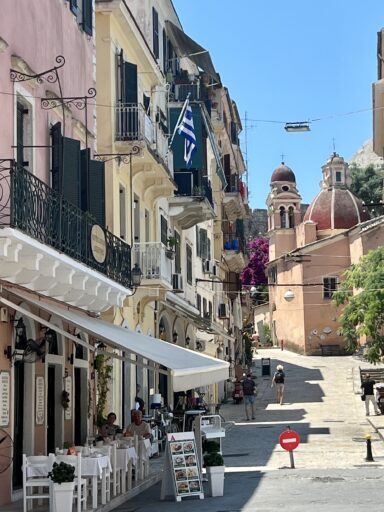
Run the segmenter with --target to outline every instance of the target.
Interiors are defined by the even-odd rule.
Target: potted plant
[[[73,496],[75,484],[74,480],[75,476],[75,467],[64,462],[56,463],[53,464],[52,470],[47,474],[53,482],[53,492],[55,507],[55,512],[68,512],[72,511]]]
[[[213,451],[204,455],[204,465],[206,470],[208,481],[209,492],[212,497],[223,496],[224,492],[224,460],[222,454],[217,451]]]
[[[175,248],[178,242],[177,238],[175,236],[171,236],[167,238],[167,242],[166,255],[169,259],[174,259],[175,255]]]

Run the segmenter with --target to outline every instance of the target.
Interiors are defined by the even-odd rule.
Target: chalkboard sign
[[[204,497],[199,460],[197,455],[195,439],[193,432],[167,433],[167,440],[166,453],[161,492],[161,499],[164,499],[166,495],[173,495],[177,501],[181,501],[182,498],[188,496],[197,496],[202,500]]]

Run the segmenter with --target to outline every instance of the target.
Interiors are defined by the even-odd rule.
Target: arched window
[[[288,213],[289,227],[292,228],[294,227],[294,209],[291,205],[288,209]]]
[[[284,205],[279,208],[280,214],[280,226],[281,228],[285,228],[287,227],[286,218],[286,213]]]

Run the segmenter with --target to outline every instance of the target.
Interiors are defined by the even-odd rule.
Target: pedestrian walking
[[[374,386],[376,382],[372,379],[369,373],[365,374],[365,378],[361,385],[362,391],[362,396],[365,402],[366,416],[370,416],[369,408],[369,404],[372,404],[376,415],[380,414],[380,410],[378,408],[375,397],[374,392]]]
[[[277,365],[276,370],[273,377],[271,387],[276,386],[277,403],[283,404],[283,399],[285,380],[285,376],[284,369],[282,365]]]
[[[252,378],[252,374],[248,373],[245,380],[243,382],[243,388],[244,400],[245,406],[246,420],[249,421],[250,417],[249,411],[251,411],[251,416],[254,421],[255,417],[255,403],[257,391],[256,384]]]

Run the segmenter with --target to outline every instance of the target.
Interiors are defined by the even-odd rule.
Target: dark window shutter
[[[167,54],[167,39],[165,29],[163,29],[162,37],[162,41],[163,59],[163,70],[165,74],[168,70],[168,66],[167,63],[168,59]]]
[[[17,164],[20,166],[24,166],[24,117],[25,111],[24,107],[21,103],[17,103],[17,125],[16,129],[17,135]]]
[[[63,171],[61,179],[62,183],[62,194],[65,199],[74,205],[80,207],[80,142],[77,140],[65,137],[63,140]]]
[[[176,242],[175,251],[175,272],[177,273],[181,273],[181,239],[180,234],[175,231],[174,235],[175,235]]]
[[[231,121],[230,125],[231,135],[231,140],[232,144],[238,144],[237,127],[236,123],[232,121]]]
[[[192,284],[192,251],[191,246],[187,244],[186,246],[187,266],[187,282],[190,284]]]
[[[207,259],[210,260],[211,260],[211,241],[208,237],[207,239]]]
[[[168,225],[167,221],[164,216],[161,215],[160,219],[161,221],[161,241],[166,247],[168,244],[167,240],[168,238]]]
[[[57,192],[60,193],[61,189],[61,181],[63,161],[63,140],[61,132],[61,123],[57,122],[51,129],[52,155],[52,176],[51,180],[52,184],[52,188]]]
[[[90,160],[89,163],[89,204],[88,211],[97,219],[99,226],[105,227],[105,163],[100,161]]]
[[[69,0],[70,6],[70,10],[75,14],[77,14],[78,6],[78,1],[76,0]]]
[[[199,229],[197,225],[196,228],[196,255],[199,257],[201,257],[201,249]]]
[[[152,8],[152,13],[153,33],[153,52],[156,58],[159,58],[159,26],[158,13],[155,8]]]
[[[81,150],[81,207],[83,211],[88,211],[97,221],[100,226],[105,227],[105,163],[103,162],[92,160],[90,158],[90,149]]]
[[[124,103],[133,103],[138,104],[138,97],[137,74],[137,65],[129,62],[124,62],[124,82],[123,99]]]
[[[92,28],[93,0],[83,0],[83,17],[82,24],[84,32],[90,35],[92,35]]]
[[[200,312],[201,314],[201,295],[199,294],[197,294],[196,299],[196,306],[197,308]]]

